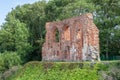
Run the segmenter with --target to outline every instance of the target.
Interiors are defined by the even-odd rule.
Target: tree
[[[30,58],[32,60],[32,58],[34,58],[37,57],[39,60],[41,59],[41,49],[42,49],[42,44],[44,40],[44,36],[45,36],[45,28],[44,26],[46,21],[45,14],[44,14],[44,8],[46,4],[46,2],[43,0],[43,1],[40,1],[32,4],[25,4],[25,5],[21,6],[18,5],[16,8],[11,11],[7,16],[6,18],[6,22],[5,25],[3,26],[5,28],[5,25],[7,26],[11,25],[12,22],[14,21],[12,21],[10,22],[10,20],[12,20],[12,18],[10,18],[11,15],[15,15],[11,17],[14,17],[17,21],[20,21],[18,22],[19,23],[19,22],[25,25],[25,28],[28,29],[27,33],[23,33],[25,36],[26,34],[29,33],[28,39],[27,39],[27,43],[29,43],[30,45],[32,45],[33,48],[32,48],[32,51],[31,54],[27,57]],[[16,28],[19,28],[19,27],[15,27],[15,29],[12,29],[16,31]],[[17,36],[16,36],[16,39],[22,39],[19,37],[19,38],[17,38]],[[20,42],[16,42],[17,44],[21,44]],[[16,46],[20,48],[20,46]],[[6,23],[9,25],[6,25]],[[20,41],[24,43],[23,41]],[[10,24],[8,24],[9,22]],[[17,22],[14,22],[17,23]],[[12,26],[9,26],[12,27]],[[17,24],[18,25],[18,24]],[[14,27],[13,27],[14,28]],[[18,29],[19,30],[19,29]],[[25,32],[26,32],[26,31]]]
[[[91,12],[93,12],[95,10],[94,5],[90,0],[52,0],[50,1],[49,1],[45,8],[45,12],[47,20],[48,21],[58,21],[63,19],[68,18],[75,16],[78,16],[84,13]]]
[[[27,42],[27,38],[29,37],[28,29],[27,29],[25,24],[20,22],[19,20],[14,18],[12,15],[8,15],[9,17],[9,21],[6,22],[2,27],[3,27],[1,31],[1,32],[5,32],[3,34],[4,36],[3,37],[7,34],[8,34],[10,35],[5,38],[10,37],[7,39],[11,39],[12,45],[13,45],[13,49],[10,50],[14,51],[20,48],[16,47],[19,46],[16,44],[19,44],[21,42]]]
[[[96,6],[95,18],[95,22],[98,27],[100,30],[100,43],[101,53],[105,55],[106,55],[106,59],[108,59],[109,55],[113,55],[111,56],[118,54],[120,50],[120,46],[117,45],[119,45],[120,37],[119,38],[120,33],[118,33],[120,30],[120,29],[115,29],[120,25],[119,21],[120,23],[120,9],[119,11],[120,5],[120,1],[118,0],[103,0],[97,1],[99,0],[93,0],[93,1]]]
[[[14,15],[9,14],[7,17],[9,17],[6,19],[8,19],[6,23],[3,25],[1,30],[0,31],[0,52],[11,51],[15,51],[13,52],[17,51],[20,56],[22,55],[22,57],[24,57],[29,54],[31,50],[29,50],[33,48],[32,47],[28,42],[28,40],[29,34],[28,29],[27,29],[25,24],[20,22],[18,19],[15,19]]]

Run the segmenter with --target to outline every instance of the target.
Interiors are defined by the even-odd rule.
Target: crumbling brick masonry
[[[87,13],[80,16],[75,17],[63,20],[64,21],[54,22],[47,22],[46,25],[46,32],[47,30],[46,36],[46,40],[44,44],[43,43],[42,52],[42,60],[45,61],[84,61],[88,60],[89,61],[100,60],[99,53],[99,31],[98,29],[93,22],[93,17],[91,13]],[[55,34],[58,34],[59,38],[58,38],[59,40],[57,42],[57,35]]]

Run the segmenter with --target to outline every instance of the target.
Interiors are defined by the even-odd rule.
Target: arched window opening
[[[64,29],[64,40],[69,41],[70,39],[70,27],[69,26],[65,26]]]
[[[56,42],[59,42],[59,32],[57,28],[55,35]]]

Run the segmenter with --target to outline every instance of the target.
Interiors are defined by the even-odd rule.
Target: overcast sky
[[[31,3],[29,4],[36,2],[37,1],[41,1],[39,0],[0,0],[0,25],[3,23],[5,18],[8,13],[9,12],[13,9],[11,8],[15,8],[17,5],[24,5],[22,4]]]

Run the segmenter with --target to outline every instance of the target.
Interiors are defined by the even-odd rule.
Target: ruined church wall
[[[43,60],[48,61],[80,61],[84,60],[84,61],[88,60],[92,61],[93,60],[99,60],[99,31],[93,22],[93,19],[91,14],[83,14],[85,15],[80,15],[82,16],[72,18],[57,22],[50,22],[46,23],[46,31],[47,29],[46,36],[46,40],[42,48],[42,56]],[[59,40],[57,43],[55,36],[56,38],[56,30],[58,30],[59,34]]]

